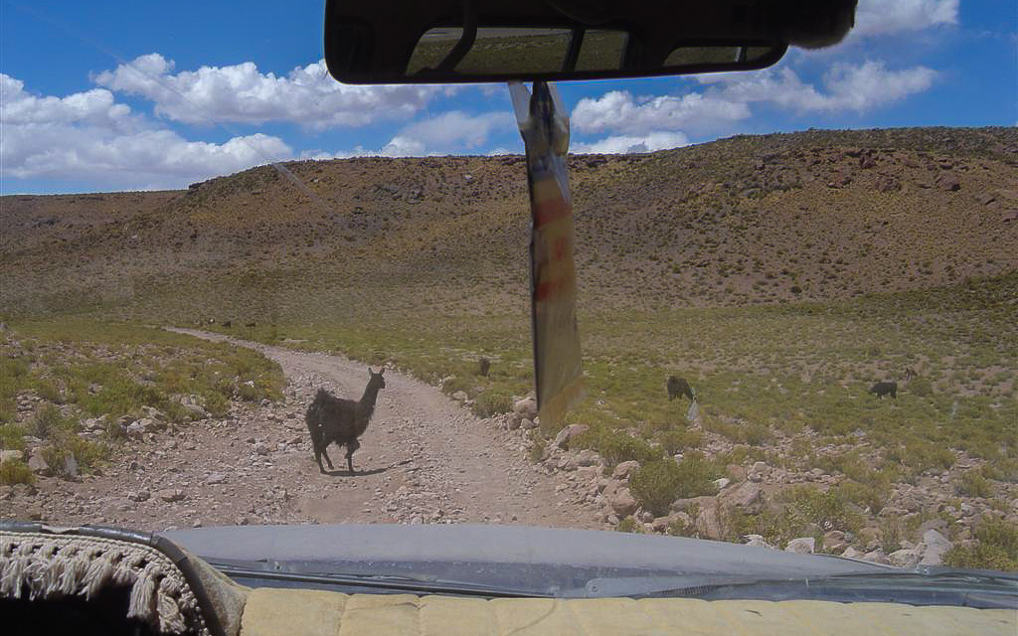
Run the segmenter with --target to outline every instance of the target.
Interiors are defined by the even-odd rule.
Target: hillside
[[[481,158],[359,159],[288,163],[282,170],[267,166],[193,185],[183,192],[3,197],[2,305],[9,314],[28,315],[58,311],[90,311],[175,320],[226,312],[250,320],[284,316],[347,318],[370,297],[372,311],[397,310],[408,303],[446,311],[518,311],[525,300],[528,211],[524,165],[520,156]],[[679,149],[635,156],[579,156],[570,161],[577,230],[581,301],[585,307],[647,309],[841,299],[865,293],[922,289],[1015,271],[1018,260],[1018,133],[1015,128],[824,131],[736,138]]]

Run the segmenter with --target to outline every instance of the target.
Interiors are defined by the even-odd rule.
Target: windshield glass
[[[707,539],[803,554],[833,555],[904,568],[931,565],[1018,571],[1018,73],[1013,6],[992,2],[860,0],[855,28],[841,44],[813,51],[793,47],[779,64],[760,71],[675,78],[564,83],[557,87],[569,126],[568,187],[575,231],[576,313],[585,394],[557,422],[541,420],[536,399],[531,314],[531,201],[523,142],[506,85],[354,86],[334,82],[321,59],[322,6],[248,2],[243,11],[201,3],[52,6],[6,5],[2,27],[0,328],[0,516],[64,524],[104,524],[151,531],[275,524],[474,524],[568,528]],[[681,587],[656,568],[649,589]]]

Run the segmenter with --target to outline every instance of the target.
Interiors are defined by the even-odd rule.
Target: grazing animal
[[[228,328],[232,327],[232,322],[231,320],[227,320],[223,322],[222,325],[224,328]]]
[[[491,364],[489,359],[482,357],[479,361],[479,372],[482,377],[487,377],[489,373]]]
[[[685,379],[674,376],[669,376],[667,383],[667,389],[669,400],[672,400],[679,396],[685,395],[689,400],[694,401],[695,399],[694,394],[690,385]]]
[[[254,328],[256,325],[256,323],[252,321],[253,322],[247,322],[245,325],[245,327],[250,328]]]
[[[331,471],[334,466],[326,451],[327,446],[334,442],[340,446],[347,446],[346,457],[351,475],[354,471],[351,457],[360,446],[357,440],[365,431],[375,408],[378,391],[385,387],[384,368],[376,374],[369,368],[369,380],[363,395],[359,401],[333,397],[326,389],[320,388],[306,414],[306,422],[311,438],[316,461],[322,473],[326,472],[322,465],[321,459],[323,455]]]
[[[893,382],[882,381],[876,383],[870,388],[868,392],[875,395],[881,400],[885,395],[890,395],[891,397],[896,399],[897,383]]]

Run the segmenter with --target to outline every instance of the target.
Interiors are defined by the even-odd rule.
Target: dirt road
[[[284,402],[257,407],[237,406],[226,419],[204,421],[127,442],[115,463],[100,474],[74,482],[53,477],[41,479],[35,492],[14,493],[14,516],[35,516],[66,523],[99,522],[152,530],[203,525],[264,523],[493,523],[592,528],[603,527],[596,508],[583,502],[575,475],[547,474],[528,460],[520,437],[480,419],[432,386],[389,370],[372,419],[354,459],[356,474],[346,472],[343,450],[333,446],[330,454],[337,470],[322,475],[314,462],[302,414],[320,385],[343,397],[359,398],[369,377],[366,365],[337,356],[293,351],[191,330],[178,332],[256,349],[280,364],[288,381]]]

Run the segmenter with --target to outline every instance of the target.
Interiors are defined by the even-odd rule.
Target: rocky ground
[[[527,460],[523,433],[504,430],[478,418],[436,389],[392,371],[386,373],[387,387],[380,393],[375,414],[354,458],[356,474],[347,473],[341,448],[330,453],[337,470],[322,475],[315,464],[304,422],[304,411],[320,385],[339,395],[359,397],[369,376],[364,365],[338,357],[257,346],[282,366],[288,381],[283,402],[256,405],[235,402],[225,419],[200,419],[177,429],[161,422],[157,411],[126,425],[128,436],[111,463],[96,474],[78,476],[76,470],[42,464],[37,442],[29,438],[28,459],[40,476],[34,485],[0,486],[3,517],[40,519],[61,524],[100,523],[149,530],[231,524],[352,523],[494,523],[593,528],[604,526],[593,507],[572,491],[575,475],[551,475]],[[83,435],[101,427],[94,421],[85,423]],[[25,409],[33,409],[31,398],[21,401]]]
[[[387,371],[374,416],[355,457],[355,475],[345,469],[342,448],[331,452],[336,469],[322,475],[314,463],[303,415],[319,386],[343,396],[359,397],[369,376],[365,365],[338,356],[303,352],[234,340],[218,334],[180,330],[185,333],[251,347],[279,363],[288,381],[282,401],[256,404],[233,402],[226,418],[203,417],[184,426],[167,425],[159,412],[148,408],[144,417],[123,423],[127,434],[112,462],[93,474],[79,475],[76,466],[47,467],[40,451],[42,442],[28,437],[25,458],[39,477],[34,485],[0,486],[2,517],[40,519],[59,524],[99,523],[156,531],[172,528],[240,524],[347,523],[491,523],[630,530],[732,540],[797,552],[823,552],[905,567],[938,563],[953,543],[971,543],[975,521],[988,513],[1018,519],[1016,496],[1003,506],[989,498],[955,496],[950,485],[975,462],[964,457],[949,470],[925,472],[913,483],[896,484],[879,513],[869,514],[857,533],[821,527],[815,533],[774,545],[755,533],[733,537],[725,516],[732,512],[760,514],[789,486],[808,484],[823,490],[836,484],[837,478],[817,468],[799,471],[762,462],[727,466],[727,477],[716,480],[717,494],[674,501],[667,515],[656,516],[641,508],[629,489],[629,478],[639,465],[629,460],[606,471],[604,459],[590,449],[570,449],[570,442],[587,427],[570,425],[544,446],[534,450],[536,403],[531,397],[517,401],[513,412],[481,420],[464,408],[465,395],[448,397],[435,388],[394,370]],[[910,522],[911,532],[889,542],[886,527]],[[99,436],[105,422],[86,419],[81,436]],[[39,397],[21,396],[18,409],[26,413],[36,409]],[[724,443],[708,434],[706,447]],[[840,450],[817,448],[818,453]]]

